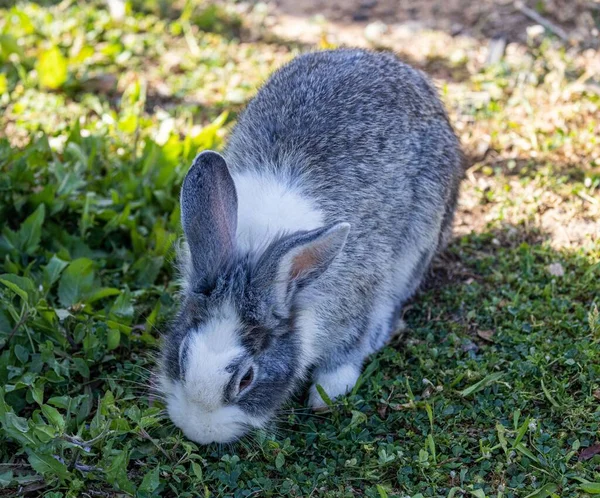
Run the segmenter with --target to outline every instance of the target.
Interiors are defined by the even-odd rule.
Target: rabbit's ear
[[[284,309],[290,306],[294,294],[299,290],[309,285],[316,279],[322,275],[342,249],[346,241],[350,227],[350,223],[340,223],[306,232],[299,232],[283,238],[272,244],[261,258],[258,264],[258,277],[265,288],[269,288],[277,308]]]
[[[221,155],[212,151],[206,151],[199,154],[195,159],[183,182],[180,197],[182,226],[189,248],[194,280],[193,284],[205,282],[220,266],[233,255],[237,224],[237,196],[235,186],[224,159]]]

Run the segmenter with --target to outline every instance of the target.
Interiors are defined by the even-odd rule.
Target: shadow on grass
[[[426,278],[417,294],[406,306],[406,312],[411,316],[425,295],[433,303],[453,293],[460,297],[467,287],[473,284],[485,290],[487,299],[501,301],[506,298],[506,291],[501,284],[505,284],[515,292],[527,285],[532,286],[532,294],[545,301],[548,296],[539,296],[533,291],[537,285],[540,292],[550,284],[556,292],[561,293],[583,307],[590,308],[600,295],[600,241],[591,244],[588,249],[555,249],[550,246],[551,234],[534,225],[504,223],[499,227],[454,238],[447,249],[436,257]],[[475,308],[469,308],[460,298],[455,304],[459,305],[458,315],[449,308],[444,312],[451,314],[453,320],[464,321],[471,310],[480,314],[480,303],[474,303]]]
[[[486,257],[493,257],[500,252],[519,251],[524,245],[538,249],[551,258],[558,260],[565,258],[575,260],[576,265],[591,266],[590,257],[583,256],[576,251],[567,249],[558,250],[551,248],[549,244],[552,234],[535,225],[503,223],[501,226],[478,232],[474,231],[469,234],[455,237],[444,252],[438,255],[432,264],[430,272],[421,289],[423,291],[429,291],[442,286],[458,284],[474,279],[483,279],[483,275],[477,272],[472,260],[468,257],[474,254],[477,258]],[[463,252],[464,247],[469,249],[468,253]],[[600,281],[597,288],[600,290]]]

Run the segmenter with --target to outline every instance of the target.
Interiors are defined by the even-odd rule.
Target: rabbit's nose
[[[213,412],[222,407],[223,406],[221,393],[217,386],[212,386],[202,383],[191,386],[186,385],[186,397],[188,401],[200,409],[205,412]]]
[[[221,406],[222,405],[218,405],[215,403],[207,403],[203,400],[193,400],[192,403],[198,407],[201,411],[206,413],[209,414],[214,412],[218,410]]]

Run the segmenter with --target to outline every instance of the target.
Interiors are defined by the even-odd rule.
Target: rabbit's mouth
[[[200,444],[206,445],[212,443],[230,443],[236,441],[252,429],[262,427],[266,421],[250,415],[237,406],[233,405],[224,406],[210,411],[202,408],[199,404],[187,399],[181,386],[174,383],[167,397],[167,409],[170,418],[177,427],[181,429],[187,438]]]
[[[173,409],[169,409],[169,414],[174,423],[183,431],[187,438],[200,444],[221,443],[230,443],[242,437],[247,431],[247,425],[240,422],[240,417],[244,416],[243,412],[237,407],[225,407],[212,412],[201,412],[194,406],[183,409],[188,412],[174,412],[178,409],[173,405]]]

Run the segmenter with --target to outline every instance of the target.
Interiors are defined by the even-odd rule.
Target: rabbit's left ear
[[[294,294],[299,290],[308,286],[323,274],[343,248],[349,232],[350,223],[339,223],[307,232],[296,233],[277,241],[270,246],[261,258],[258,264],[258,279],[266,286],[270,288],[277,308],[285,308],[290,306]]]
[[[211,277],[218,268],[233,256],[237,224],[237,196],[235,186],[223,157],[214,151],[204,151],[196,157],[184,180],[180,196],[182,225],[189,248],[195,283],[201,284]]]

